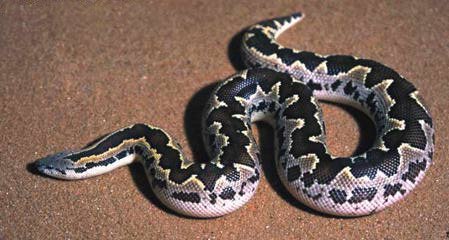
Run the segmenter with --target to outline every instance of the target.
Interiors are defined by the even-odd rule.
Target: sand
[[[0,239],[298,239],[449,239],[448,180],[449,164],[447,160],[449,128],[444,127],[449,121],[449,85],[447,78],[449,47],[449,5],[444,1],[435,0],[391,1],[233,1],[195,1],[145,1],[122,4],[102,2],[77,4],[68,2],[42,4],[3,2],[0,6]],[[36,159],[61,150],[79,148],[104,134],[136,122],[145,122],[164,128],[181,142],[189,155],[204,159],[204,150],[200,144],[199,114],[213,84],[242,68],[237,49],[240,30],[262,19],[289,14],[299,10],[308,15],[303,22],[284,34],[280,40],[285,45],[326,54],[349,54],[377,60],[392,67],[412,81],[420,90],[433,115],[436,131],[436,148],[433,165],[420,185],[403,201],[377,214],[360,218],[333,218],[316,213],[296,202],[281,185],[273,169],[273,149],[272,130],[263,125],[258,129],[263,156],[265,174],[256,195],[247,205],[232,214],[216,219],[200,220],[181,217],[164,208],[154,197],[140,165],[132,165],[102,176],[81,181],[62,181],[40,176],[30,164]],[[371,140],[372,127],[364,116],[356,111],[322,103],[332,153],[347,156],[366,149]]]

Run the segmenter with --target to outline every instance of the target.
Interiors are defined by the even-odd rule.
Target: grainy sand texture
[[[449,125],[449,3],[441,0],[373,1],[344,0],[340,1],[211,1],[199,0],[185,1],[168,0],[162,1],[96,2],[44,2],[38,3],[6,1],[0,4],[0,239],[445,239],[449,239],[449,163],[448,159]],[[416,85],[432,113],[436,129],[436,148],[433,165],[420,185],[404,200],[380,213],[360,218],[335,218],[321,215],[296,202],[282,186],[273,168],[273,131],[265,125],[256,126],[262,151],[265,174],[254,198],[245,206],[232,214],[216,219],[200,220],[181,217],[164,208],[152,193],[141,166],[135,164],[98,177],[80,181],[61,181],[38,175],[30,164],[36,159],[64,149],[77,149],[105,134],[133,123],[143,122],[164,128],[179,141],[189,155],[204,158],[204,150],[200,144],[200,113],[213,85],[242,68],[238,51],[239,31],[260,20],[289,14],[300,10],[308,16],[302,22],[282,35],[279,41],[287,46],[327,54],[350,54],[379,61],[395,69]],[[366,149],[370,142],[372,127],[360,112],[334,105],[322,103],[332,154],[347,156]]]

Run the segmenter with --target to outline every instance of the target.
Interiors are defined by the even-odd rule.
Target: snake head
[[[74,167],[73,161],[66,157],[73,153],[73,151],[64,151],[58,153],[47,156],[36,161],[35,164],[37,170],[43,174],[53,177],[63,179],[68,179],[71,177],[67,175],[67,170],[73,169]]]

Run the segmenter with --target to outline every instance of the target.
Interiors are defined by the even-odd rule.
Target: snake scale
[[[244,33],[241,49],[242,57],[248,69],[235,74],[219,84],[213,93],[205,109],[203,119],[203,137],[211,162],[203,163],[195,162],[185,157],[176,141],[160,128],[144,124],[137,124],[121,129],[106,136],[91,146],[78,151],[66,151],[45,157],[36,162],[37,169],[44,174],[61,179],[82,179],[102,174],[135,161],[139,161],[143,164],[149,181],[155,195],[168,207],[181,214],[197,217],[216,217],[232,212],[246,203],[255,193],[261,174],[259,151],[251,130],[251,122],[265,121],[272,125],[275,131],[276,168],[282,182],[291,194],[304,204],[320,212],[341,216],[363,216],[379,211],[403,198],[418,184],[431,164],[434,147],[434,131],[431,117],[414,86],[395,71],[375,61],[342,55],[321,56],[315,53],[287,48],[276,42],[276,38],[285,30],[303,18],[301,12],[289,16],[270,19],[249,27]],[[341,103],[357,108],[370,116],[376,127],[377,138],[372,147],[364,153],[349,157],[337,157],[330,154],[325,142],[325,130],[320,109],[317,103],[318,99]]]

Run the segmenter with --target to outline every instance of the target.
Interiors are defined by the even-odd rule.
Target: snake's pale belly
[[[286,48],[277,43],[275,39],[283,31],[301,19],[301,13],[265,21],[249,28],[243,36],[242,56],[249,69],[236,74],[219,84],[211,96],[203,116],[203,136],[210,159],[209,163],[197,163],[186,158],[177,143],[162,129],[144,124],[137,124],[119,130],[105,137],[92,146],[78,151],[69,151],[55,154],[36,161],[37,167],[44,174],[63,179],[80,179],[98,175],[135,161],[142,161],[153,191],[159,199],[170,208],[182,214],[198,217],[210,217],[221,216],[237,209],[247,202],[255,192],[260,178],[259,151],[251,131],[251,123],[259,120],[269,122],[275,130],[276,164],[277,171],[284,185],[294,197],[311,208],[330,214],[344,216],[357,216],[370,214],[381,210],[406,196],[420,181],[431,164],[434,147],[434,131],[430,114],[423,104],[415,87],[395,71],[375,61],[340,55],[322,56],[314,53]],[[377,139],[373,147],[360,155],[349,157],[331,156],[325,143],[325,132],[317,99],[324,99],[353,106],[368,114],[376,125]]]

